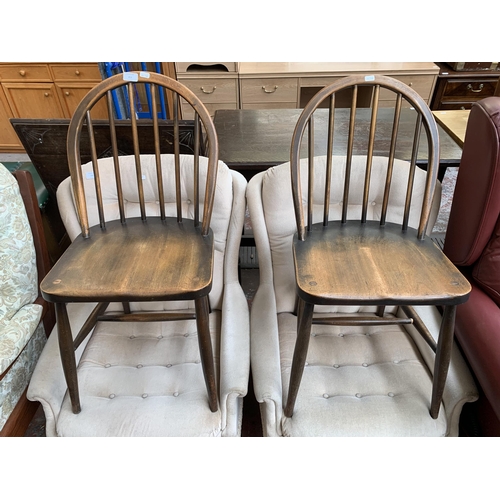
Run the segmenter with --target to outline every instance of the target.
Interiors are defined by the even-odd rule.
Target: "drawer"
[[[474,98],[481,98],[494,95],[494,93],[498,79],[476,79],[472,80],[468,79],[454,79],[448,81],[445,86],[443,93],[444,98],[454,97],[461,98],[465,97]]]
[[[241,80],[241,95],[242,107],[250,103],[283,102],[293,102],[295,107],[298,101],[298,78],[263,78],[261,79],[245,79]]]
[[[426,101],[430,99],[432,94],[436,77],[433,75],[389,75],[407,85],[419,94]],[[395,100],[393,93],[385,89],[380,89],[380,100]]]
[[[242,109],[296,109],[297,105],[295,101],[293,102],[275,102],[253,103],[247,103],[242,105]]]
[[[28,63],[26,64],[0,64],[0,81],[13,81],[17,82],[28,81],[44,82],[46,81],[50,82],[52,80],[48,65]]]
[[[211,117],[213,118],[216,110],[221,109],[238,109],[238,106],[234,103],[204,103]],[[194,118],[194,112],[192,107],[186,103],[182,103],[182,119],[189,120]]]
[[[238,102],[237,85],[237,78],[201,78],[199,79],[179,79],[180,82],[191,90],[195,95],[201,99],[203,103],[233,103],[237,107]]]
[[[475,101],[448,101],[446,102],[441,102],[439,105],[438,109],[441,110],[462,110],[471,109],[472,106]]]
[[[102,78],[97,63],[81,64],[51,64],[50,67],[55,81],[62,80],[66,81],[70,80],[85,81],[94,81],[98,82],[102,80]]]

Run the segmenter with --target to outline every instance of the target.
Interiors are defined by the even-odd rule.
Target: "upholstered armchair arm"
[[[39,401],[43,406],[46,418],[46,437],[55,437],[57,420],[67,388],[60,359],[57,329],[57,324],[51,333],[35,368],[27,393],[27,398],[32,401]],[[68,312],[74,338],[96,304],[68,304]],[[76,351],[75,356],[77,365],[90,336],[89,334]]]
[[[265,412],[265,418],[262,419],[266,426],[263,430],[265,436],[274,436],[281,420],[283,411],[282,404],[282,389],[280,367],[280,360],[279,339],[276,306],[276,301],[272,284],[265,283],[260,285],[253,302],[251,314],[251,352],[253,385],[256,398],[261,405],[261,411]],[[262,350],[262,346],[267,347]]]
[[[220,347],[220,402],[223,436],[236,436],[240,433],[237,428],[229,428],[231,421],[235,427],[238,423],[242,419],[233,417],[241,411],[242,399],[247,393],[250,367],[250,337],[249,310],[247,300],[239,282],[238,273],[239,245],[243,228],[246,207],[244,195],[247,183],[243,176],[235,171],[231,171],[233,182],[233,200],[232,213],[229,227],[224,268],[224,295],[222,305],[222,317]]]
[[[456,344],[455,344],[452,351],[452,355],[445,388],[443,395],[443,402],[448,418],[448,429],[458,429],[458,422],[462,408],[465,403],[477,400],[478,396],[478,392],[469,370]],[[435,340],[437,341],[441,322],[441,316],[436,307],[430,306],[415,306],[414,308],[426,325]],[[413,326],[407,324],[406,328],[408,332],[417,346],[431,374],[434,374],[434,354],[430,348]],[[404,315],[400,311],[399,316]]]

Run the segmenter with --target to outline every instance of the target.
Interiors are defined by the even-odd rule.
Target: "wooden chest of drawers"
[[[101,77],[97,63],[0,63],[0,151],[24,151],[21,143],[10,123],[10,118],[70,118],[79,102],[88,91],[101,81]],[[107,118],[107,108],[103,105],[92,112],[94,118]]]
[[[484,70],[468,71],[455,71],[451,67],[444,63],[437,63],[440,68],[440,72],[431,105],[431,109],[435,110],[460,109],[470,109],[473,103],[488,96],[498,95],[500,91],[500,71]]]

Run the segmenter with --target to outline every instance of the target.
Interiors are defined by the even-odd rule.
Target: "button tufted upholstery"
[[[61,367],[56,335],[51,336],[38,364],[30,385],[28,397],[42,402],[47,420],[47,435],[54,436],[238,436],[241,432],[242,402],[247,390],[249,371],[249,317],[247,301],[238,280],[239,245],[244,221],[246,180],[239,174],[230,170],[220,161],[211,227],[214,233],[215,251],[213,287],[210,296],[210,326],[219,391],[219,410],[212,414],[207,403],[207,393],[200,360],[195,321],[128,323],[98,322],[90,338],[76,350],[82,411],[79,415],[72,412]],[[79,234],[80,228],[74,207],[71,185],[69,177],[57,188],[58,203],[63,221],[71,240]],[[106,220],[119,219],[112,170],[106,171],[107,160],[102,160],[106,170],[101,175],[104,191]],[[147,181],[150,175],[155,175],[154,157],[143,157],[142,162],[148,214],[159,213],[156,194]],[[139,210],[137,201],[128,188],[136,182],[134,176],[126,174],[132,158],[121,157],[127,213],[132,214]],[[68,309],[73,333],[77,332],[94,304],[69,304]],[[171,303],[150,303],[147,310],[177,309],[188,310],[194,307],[191,301]],[[182,179],[183,203],[188,207],[192,198],[192,177],[184,175]],[[83,165],[83,175],[90,183],[86,191],[89,201],[93,197],[90,165]],[[166,190],[166,216],[176,209],[170,201],[176,195]],[[204,183],[207,163],[200,157],[200,185]],[[172,158],[168,155],[161,158],[168,168],[173,168]],[[90,225],[98,219],[95,211],[89,210]],[[131,304],[131,310],[146,309],[144,304]],[[114,304],[107,311],[122,307]],[[190,157],[183,157],[181,162],[188,162]]]
[[[455,346],[443,401],[444,409],[434,421],[429,414],[429,395],[431,391],[434,354],[413,327],[391,326],[348,327],[313,325],[306,365],[292,419],[283,415],[283,405],[287,393],[296,334],[294,275],[292,252],[292,239],[296,229],[291,191],[290,167],[288,163],[273,168],[252,178],[247,188],[247,199],[259,257],[260,284],[252,306],[251,319],[251,364],[256,399],[260,402],[265,436],[438,436],[457,435],[460,412],[464,403],[475,399],[477,395],[473,380]],[[370,191],[370,219],[378,219],[384,186],[386,158],[374,158],[373,178],[378,180]],[[316,306],[316,317],[326,312],[359,315],[374,315],[374,308],[350,306]],[[441,319],[435,308],[420,307],[417,310],[436,339]],[[404,190],[393,189],[387,220],[400,216],[404,199]],[[354,157],[351,192],[362,192],[363,178],[359,173],[364,165],[364,157]],[[329,219],[337,219],[342,195],[334,187],[337,183],[333,178]],[[325,157],[315,158],[316,171],[315,182],[324,186]],[[425,175],[417,170],[414,203],[419,203]],[[394,187],[408,167],[407,162],[398,162],[393,183]],[[440,190],[438,185],[429,227],[433,226],[439,208]],[[359,210],[359,203],[352,197],[349,213]],[[386,308],[386,313],[403,316],[398,307]],[[321,221],[322,213],[314,211],[313,222]],[[332,171],[341,170],[344,158],[334,157],[340,166]],[[302,186],[305,200],[308,186]],[[410,225],[416,226],[410,215]],[[308,168],[304,162],[300,168]]]

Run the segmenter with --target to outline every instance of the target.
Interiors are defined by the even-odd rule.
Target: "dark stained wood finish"
[[[158,217],[143,221],[139,218],[128,219],[125,225],[118,220],[107,222],[105,231],[93,227],[89,238],[78,237],[52,269],[50,276],[43,283],[43,295],[52,302],[100,302],[190,300],[206,295],[211,290],[212,270],[213,236],[202,238],[200,228],[195,228],[191,220],[178,224],[175,218],[167,218],[165,222]]]
[[[56,305],[59,341],[63,368],[74,414],[81,411],[74,351],[100,318],[110,301],[124,304],[124,315],[115,315],[107,320],[149,321],[185,319],[187,315],[131,313],[127,303],[136,302],[194,300],[203,373],[207,387],[209,408],[214,412],[218,410],[217,389],[209,326],[209,295],[212,285],[214,243],[210,223],[214,200],[218,162],[218,145],[215,130],[208,111],[194,94],[178,82],[162,75],[131,72],[104,80],[87,94],[78,107],[69,125],[67,139],[68,161],[77,212],[82,232],[73,242],[41,283],[42,296]],[[174,93],[173,130],[169,147],[175,158],[175,176],[168,181],[175,183],[179,209],[181,192],[179,158],[181,151],[180,123],[176,109],[179,95],[195,109],[193,165],[194,173],[198,175],[199,144],[198,117],[203,125],[207,146],[208,163],[202,220],[184,220],[181,211],[174,217],[166,217],[162,210],[160,216],[147,216],[142,183],[140,125],[133,114],[130,123],[131,146],[135,162],[141,217],[126,219],[123,209],[120,220],[106,221],[100,196],[99,161],[100,154],[90,110],[103,99],[111,103],[110,90],[126,85],[133,110],[135,85],[149,84],[153,93],[158,89],[168,89]],[[80,142],[85,121],[88,134],[90,157],[92,161],[100,222],[98,226],[89,227],[81,167],[82,162]],[[74,341],[65,305],[69,302],[99,302]],[[118,125],[113,118],[108,124],[110,144],[107,149],[114,160],[119,206],[124,207],[118,163]],[[164,174],[160,157],[162,137],[158,121],[155,117],[148,128],[153,137],[152,153],[156,156],[157,178],[161,183]],[[195,188],[194,205],[199,205],[199,188]]]
[[[316,223],[303,242],[295,238],[293,247],[299,296],[304,300],[317,304],[372,305],[406,305],[459,303],[465,301],[470,290],[470,284],[430,238],[418,239],[416,230],[411,228],[403,233],[398,225],[389,223],[381,227],[378,221],[367,221],[364,225],[355,220],[343,224],[339,221],[330,221],[328,227]]]
[[[293,241],[293,252],[298,300],[297,316],[298,320],[297,339],[292,363],[289,389],[285,410],[286,417],[292,417],[307,354],[307,348],[313,320],[314,305],[364,305],[377,306],[377,314],[371,318],[355,318],[351,324],[364,324],[390,322],[390,317],[384,315],[383,306],[396,305],[405,307],[410,320],[430,345],[429,334],[412,306],[417,305],[440,305],[445,307],[436,353],[430,411],[430,416],[436,420],[440,408],[451,355],[456,305],[466,301],[471,290],[470,284],[432,241],[425,238],[439,164],[439,143],[437,126],[430,110],[418,94],[397,80],[381,76],[361,76],[346,78],[324,88],[307,104],[298,120],[292,139],[291,154],[292,193],[298,230]],[[303,205],[302,182],[306,182],[300,175],[301,144],[308,142],[309,165],[307,184],[311,186],[314,173],[312,162],[314,155],[322,153],[310,151],[315,141],[312,137],[312,118],[320,104],[327,99],[332,103],[328,113],[338,115],[339,110],[334,108],[331,95],[346,88],[354,87],[347,137],[347,157],[346,178],[348,178],[351,155],[359,154],[354,147],[354,134],[363,133],[367,153],[363,194],[363,209],[359,220],[324,221],[313,225],[310,203],[307,212]],[[377,149],[376,134],[378,123],[377,97],[380,88],[388,89],[405,98],[414,109],[413,142],[402,158],[394,146],[398,127],[384,128],[390,144],[384,156],[388,156],[388,171],[385,187],[386,195],[391,185],[391,160],[393,156],[410,161],[407,186],[393,186],[406,191],[405,211],[400,224],[366,220],[366,208],[371,178],[371,158]],[[427,179],[420,215],[418,230],[408,227],[408,215],[418,148],[426,138]],[[371,116],[369,123],[357,131],[352,119],[364,110],[356,109],[357,86],[374,86],[375,99],[369,112]],[[328,324],[347,324],[347,317],[321,319]],[[396,109],[392,111],[394,121],[402,123],[398,96]],[[345,206],[348,201],[347,191],[349,184],[346,179]],[[394,323],[401,324],[401,319],[397,318]],[[335,146],[329,148],[335,152]]]
[[[248,179],[257,173],[270,167],[290,161],[290,146],[294,129],[302,110],[298,109],[274,109],[272,110],[217,110],[214,117],[214,123],[217,131],[220,148],[220,159],[230,167],[242,173]],[[401,119],[399,129],[399,137],[396,151],[399,158],[410,159],[416,112],[405,107],[401,112]],[[388,156],[393,122],[394,108],[378,108],[378,124],[374,154]],[[441,153],[439,178],[442,179],[448,166],[459,166],[462,151],[443,129],[438,129]],[[345,154],[347,149],[350,109],[338,107],[335,111],[334,154]],[[327,154],[328,117],[328,109],[318,109],[315,115],[315,155]],[[356,114],[356,130],[365,130],[369,126],[370,110],[358,108]],[[367,138],[354,137],[353,154],[366,154],[367,146]],[[426,145],[422,143],[417,164],[424,167],[426,163]],[[307,143],[303,143],[300,157],[307,158]]]

